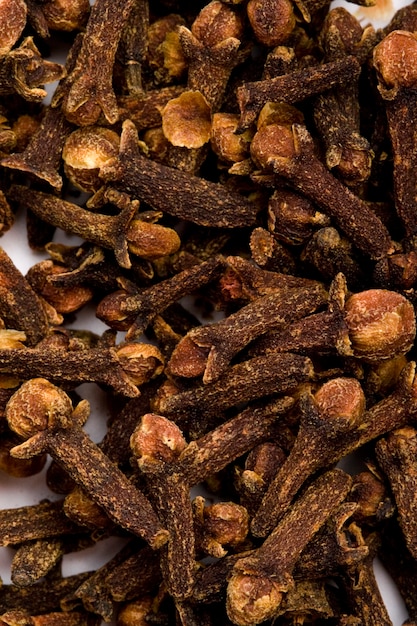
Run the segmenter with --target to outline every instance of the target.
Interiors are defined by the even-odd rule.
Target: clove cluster
[[[415,347],[417,292],[417,4],[399,9],[383,29],[361,24],[353,14],[324,0],[217,0],[193,3],[179,0],[55,0],[5,0],[0,3],[0,236],[25,215],[28,244],[40,257],[24,276],[0,246],[0,473],[23,479],[43,471],[52,500],[0,511],[0,545],[12,548],[11,584],[0,584],[0,626],[93,626],[103,622],[126,626],[256,626],[390,626],[392,622],[372,568],[377,556],[391,574],[409,614],[409,624],[417,622],[417,356]],[[110,537],[122,539],[123,549],[96,570],[63,577],[62,558]],[[87,383],[97,386],[108,400],[107,432],[99,444],[93,442],[85,427],[91,408],[78,386]],[[105,323],[103,334],[78,326],[81,315]],[[68,49],[65,66],[49,59],[62,42]],[[79,245],[59,244],[60,231],[81,238]],[[45,84],[58,81],[48,105]],[[364,13],[374,0],[358,0]]]

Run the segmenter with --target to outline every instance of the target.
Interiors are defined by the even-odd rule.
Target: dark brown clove
[[[61,160],[61,155],[65,140],[70,133],[73,127],[67,121],[60,110],[52,109],[48,107],[37,131],[32,135],[28,144],[23,152],[19,153],[15,153],[3,159],[0,163],[3,167],[24,172],[50,184],[56,190],[61,190],[63,182],[60,174],[58,170]]]
[[[230,619],[240,626],[257,624],[274,617],[283,597],[293,587],[292,571],[302,550],[340,504],[346,496],[350,486],[350,477],[340,470],[332,470],[317,479],[297,501],[293,507],[275,528],[262,545],[249,556],[239,559],[235,564],[233,574],[228,584],[227,597],[227,611]]]
[[[110,216],[93,213],[54,196],[43,192],[31,190],[21,186],[12,186],[9,192],[10,197],[22,203],[40,218],[62,229],[81,236],[85,239],[105,248],[113,249],[116,259],[122,267],[131,268],[131,262],[129,256],[129,251],[143,258],[151,259],[173,253],[179,248],[180,241],[176,232],[172,229],[135,218],[137,206],[134,202],[129,205],[116,216]]]
[[[85,382],[95,382],[103,384],[128,397],[134,397],[140,394],[137,386],[149,379],[155,373],[161,370],[163,359],[157,348],[148,344],[141,344],[137,343],[121,345],[117,348],[97,348],[68,350],[63,347],[52,347],[47,343],[44,347],[12,349],[6,349],[0,350],[0,369],[26,380],[34,376],[46,376],[57,382],[64,382],[75,385]]]
[[[237,95],[241,116],[239,130],[242,131],[249,127],[256,119],[262,108],[268,102],[280,102],[295,103],[327,90],[334,85],[351,80],[359,74],[360,67],[356,59],[352,56],[348,56],[344,59],[293,71],[287,74],[263,81],[249,82],[243,84],[237,91]]]
[[[387,477],[395,499],[400,525],[402,529],[408,550],[414,557],[417,553],[417,538],[414,518],[411,512],[414,508],[414,501],[417,496],[417,492],[413,482],[413,477],[415,469],[415,452],[417,432],[412,426],[406,426],[401,429],[392,431],[387,437],[379,440],[375,447],[378,462]]]
[[[156,415],[148,414],[143,417],[131,437],[130,444],[140,470],[146,475],[149,492],[162,521],[170,534],[166,549],[161,556],[161,568],[168,591],[176,600],[183,600],[189,597],[194,583],[194,575],[196,567],[195,546],[192,511],[188,483],[177,469],[177,460],[187,443],[178,429],[167,420]]]
[[[315,288],[303,290],[297,288],[273,292],[255,300],[227,318],[218,322],[193,329],[182,339],[174,350],[168,365],[170,373],[178,376],[198,376],[204,373],[203,382],[210,383],[215,381],[226,372],[227,367],[234,356],[255,338],[272,328],[276,330],[285,325],[290,321],[313,313],[315,309],[325,303],[327,295],[324,289],[319,285]]]
[[[243,33],[243,25],[240,15],[223,3],[216,0],[213,0],[202,9],[193,23],[190,30],[183,26],[179,26],[178,33],[184,55],[188,62],[188,89],[200,91],[206,99],[212,111],[217,111],[221,106],[230,75],[232,71],[244,57],[240,48],[241,43],[240,39]]]
[[[71,401],[64,392],[47,381],[40,378],[25,382],[9,401],[7,409],[7,417],[10,427],[22,437],[26,437],[27,441],[13,449],[13,454],[19,458],[28,458],[46,450],[62,465],[72,478],[78,482],[94,501],[104,508],[112,519],[134,533],[145,538],[156,549],[167,541],[167,532],[161,527],[151,506],[146,498],[107,458],[82,430],[81,426],[89,415],[89,405],[87,401],[81,401],[74,410]],[[111,479],[114,489],[113,493],[109,493],[107,486]],[[129,505],[125,507],[122,496]]]
[[[376,404],[364,413],[357,425],[348,426],[349,420],[344,422],[345,427],[343,438],[330,436],[332,444],[327,447],[326,436],[319,426],[320,414],[316,403],[308,396],[304,397],[306,414],[303,419],[303,428],[300,432],[301,436],[292,454],[274,479],[264,497],[260,507],[252,522],[252,533],[263,537],[273,528],[274,523],[288,506],[289,500],[280,511],[281,497],[277,494],[282,493],[284,502],[293,488],[298,489],[304,470],[308,474],[313,471],[336,462],[366,443],[397,427],[407,424],[415,410],[414,388],[415,382],[414,378],[415,364],[411,363],[404,368],[399,384],[392,394]],[[322,423],[329,432],[335,433],[337,429],[332,420],[323,419]],[[306,450],[310,445],[314,448],[316,457],[306,456]],[[306,442],[303,435],[304,427],[314,437]],[[355,406],[349,406],[349,396],[345,399],[347,408],[351,409]],[[280,483],[285,473],[285,484]],[[303,441],[301,456],[299,444]],[[339,425],[343,430],[343,419]],[[299,460],[292,465],[297,456]],[[312,426],[313,421],[319,428]],[[305,459],[309,459],[306,464]],[[291,467],[291,471],[286,472]]]
[[[0,315],[6,326],[24,332],[29,345],[34,345],[43,339],[49,332],[50,320],[43,302],[36,294],[27,281],[4,250],[0,247]]]
[[[137,145],[137,132],[133,123],[127,120],[123,124],[119,157],[111,161],[101,168],[100,176],[105,182],[109,182],[116,188],[131,194],[140,200],[148,203],[155,209],[201,225],[231,228],[253,224],[256,216],[257,206],[238,193],[226,190],[224,186],[153,162],[140,154]]]
[[[0,63],[0,92],[2,96],[17,93],[29,102],[39,102],[46,97],[47,93],[41,86],[55,81],[60,79],[64,76],[65,72],[64,68],[59,64],[44,60],[34,42],[32,37],[26,37],[18,48],[13,49],[1,58]]]
[[[262,167],[284,178],[298,191],[302,193],[335,220],[340,229],[350,238],[357,248],[375,259],[382,257],[394,251],[388,231],[379,218],[362,199],[356,196],[330,173],[316,155],[313,141],[305,126],[296,123],[291,127],[271,124],[263,127],[256,134],[251,145],[252,158]]]
[[[417,54],[417,41],[413,33],[405,31],[392,31],[374,48],[374,66],[377,72],[379,90],[384,100],[394,160],[394,182],[395,208],[403,224],[407,237],[416,234],[416,204],[415,199],[417,182],[415,176],[415,166],[417,150],[412,133],[406,132],[414,118],[417,104],[414,94],[415,77],[413,60]]]
[[[219,277],[224,266],[224,260],[220,255],[202,263],[195,264],[189,269],[180,272],[174,276],[148,288],[137,294],[130,295],[125,292],[116,292],[104,298],[97,308],[97,317],[104,320],[111,328],[114,324],[117,329],[119,322],[126,323],[125,329],[129,329],[126,338],[134,338],[141,334],[155,317],[181,298],[192,293],[198,289],[213,281]]]
[[[118,44],[122,34],[123,26],[127,21],[133,6],[133,0],[125,2],[108,2],[108,0],[99,0],[92,7],[79,53],[74,67],[67,77],[60,91],[55,93],[50,106],[55,107],[61,105],[66,118],[71,122],[82,126],[94,124],[102,111],[109,123],[114,124],[118,119],[118,112],[117,103],[112,84],[113,68]]]
[[[170,390],[170,385],[161,388],[155,403],[155,410],[167,416],[182,420],[197,417],[203,412],[207,417],[231,407],[275,394],[284,394],[295,390],[300,383],[309,380],[313,377],[313,369],[311,359],[288,353],[284,355],[270,355],[266,357],[256,357],[231,366],[224,375],[214,382],[198,385],[189,390],[177,392]],[[251,387],[247,383],[248,379],[252,381]]]

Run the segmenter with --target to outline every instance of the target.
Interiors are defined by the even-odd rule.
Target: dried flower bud
[[[128,603],[119,611],[116,624],[119,626],[146,626],[149,624],[148,617],[152,612],[154,600],[151,596],[144,596],[139,599]]]
[[[184,20],[180,15],[174,14],[169,14],[153,22],[149,27],[147,32],[148,46],[148,62],[154,74],[154,79],[157,84],[163,83],[167,84],[171,82],[175,79],[179,79],[187,68],[187,64],[182,49],[176,30],[178,26],[186,24]]]
[[[71,400],[65,392],[45,379],[36,378],[25,382],[12,396],[6,406],[6,417],[10,428],[19,435],[26,439],[50,427],[64,426],[69,423],[73,408]]]
[[[123,305],[125,302],[127,296],[127,292],[123,290],[116,290],[101,300],[96,311],[96,316],[113,328],[117,330],[125,331],[129,329],[136,317],[123,312]]]
[[[296,152],[292,130],[289,126],[283,125],[272,124],[261,127],[256,133],[251,144],[251,156],[256,165],[262,169],[267,168],[271,159],[290,159],[295,156]]]
[[[247,6],[247,12],[250,23],[256,38],[262,44],[273,47],[285,43],[294,29],[296,21],[292,3],[288,0],[250,0]]]
[[[363,519],[375,517],[387,497],[387,492],[383,482],[368,470],[355,475],[349,499],[357,503],[359,508],[355,511],[355,518],[359,517]]]
[[[364,412],[366,402],[364,393],[360,384],[356,379],[340,377],[328,381],[321,386],[314,396],[322,417],[331,420],[345,421],[347,429],[359,423]]]
[[[38,129],[40,125],[39,119],[33,116],[24,114],[18,117],[12,126],[12,130],[14,134],[16,142],[16,152],[23,152],[32,137]]]
[[[230,620],[235,624],[239,624],[239,626],[253,626],[271,618],[276,614],[277,608],[281,603],[283,595],[276,584],[270,578],[264,577],[249,576],[242,574],[238,574],[233,576],[229,583],[227,599],[227,612]]]
[[[87,192],[96,191],[100,188],[102,184],[98,176],[100,168],[112,158],[117,156],[119,152],[119,136],[113,131],[104,127],[94,126],[87,126],[76,130],[70,134],[65,143],[62,154],[64,162],[64,170],[70,181],[79,189]]]
[[[247,158],[249,154],[250,143],[252,139],[252,132],[248,130],[241,134],[236,134],[236,129],[238,128],[240,116],[236,114],[228,113],[215,113],[212,118],[211,135],[210,140],[212,149],[221,160],[234,163],[239,162]]]
[[[181,244],[181,240],[175,230],[165,227],[161,225],[141,220],[132,220],[129,225],[126,234],[129,251],[142,258],[150,261],[175,253],[179,248]]]
[[[322,213],[318,212],[312,202],[303,196],[295,192],[279,189],[274,192],[269,201],[268,206],[268,229],[278,238],[286,243],[295,245],[302,244],[310,238],[315,228],[315,227],[326,226],[330,223],[330,219]]]
[[[162,126],[164,134],[169,141],[175,146],[190,148],[199,148],[209,141],[211,129],[211,112],[210,107],[202,94],[198,91],[186,91],[178,97],[170,100],[163,109],[161,114],[162,118]]]
[[[238,505],[233,502],[220,502],[211,506],[205,507],[203,512],[204,518],[204,532],[212,540],[222,545],[228,545],[234,547],[244,542],[249,531],[249,518],[247,510],[242,506]]]
[[[0,0],[0,55],[5,55],[10,51],[21,35],[26,24],[27,12],[26,3],[22,0]]]
[[[17,349],[26,347],[22,342],[26,341],[26,336],[23,332],[11,329],[0,329],[0,349]]]
[[[42,3],[42,12],[46,20],[48,28],[52,30],[70,32],[80,30],[85,26],[89,16],[90,10],[90,5],[89,0],[48,0]]]
[[[206,46],[211,47],[230,37],[241,39],[243,32],[243,27],[242,22],[238,14],[220,1],[214,0],[208,4],[202,9],[193,23],[191,28],[191,32],[200,42]]]
[[[410,32],[397,30],[390,33],[374,48],[373,62],[381,81],[388,90],[392,90],[393,96],[400,86],[408,88],[415,86],[417,79],[417,38],[415,34]]]
[[[101,507],[90,499],[80,487],[76,486],[66,497],[64,501],[63,508],[65,515],[71,520],[77,524],[95,530],[108,528],[112,523]]]
[[[93,293],[90,288],[82,285],[66,286],[56,286],[48,282],[48,277],[58,275],[67,272],[67,268],[55,264],[50,260],[46,260],[34,265],[28,272],[26,277],[35,291],[43,297],[58,313],[67,314],[77,311],[93,298]]]
[[[164,366],[164,359],[158,348],[150,344],[140,343],[128,343],[123,346],[118,348],[116,353],[123,369],[133,383],[138,386],[148,381],[152,378],[162,373]]]
[[[283,102],[267,102],[260,111],[257,121],[257,128],[258,130],[264,126],[275,124],[289,126],[296,123],[299,124],[304,124],[305,122],[303,113],[293,105]]]
[[[20,478],[31,476],[40,472],[45,465],[47,459],[46,455],[38,455],[29,459],[18,459],[10,455],[10,449],[20,443],[15,436],[8,436],[2,435],[0,442],[0,470],[13,477]]]
[[[181,453],[185,448],[187,444],[179,428],[172,422],[165,417],[150,413],[143,416],[140,423],[133,433],[130,439],[130,445],[134,454],[138,459],[139,467],[148,467],[157,466],[160,461],[170,463],[176,461]]]
[[[346,314],[345,318],[355,356],[369,360],[389,359],[399,354],[405,354],[412,346],[416,332],[416,323],[414,309],[410,301],[397,292],[381,289],[372,289],[352,295],[347,301],[345,307]]]

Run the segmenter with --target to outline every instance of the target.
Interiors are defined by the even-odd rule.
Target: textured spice
[[[0,623],[9,626],[97,626],[102,620],[122,626],[306,625],[379,626],[392,623],[372,569],[377,555],[389,570],[407,607],[410,625],[416,621],[415,450],[417,257],[415,235],[415,97],[414,72],[416,13],[414,5],[400,9],[385,28],[376,29],[327,0],[216,0],[194,3],[176,1],[64,0],[2,0],[0,6],[0,232],[5,238],[0,254],[0,485],[17,490],[46,482],[54,500],[0,510],[0,543],[11,551],[10,584],[0,585]],[[68,554],[85,568],[84,548],[105,555],[94,571],[62,578]],[[100,397],[100,443],[93,443],[84,392]],[[26,217],[27,241],[35,261],[21,274],[19,256],[26,237],[12,238]],[[54,61],[61,43],[68,51],[64,66]],[[122,543],[115,556],[108,557],[107,539]],[[44,85],[59,80],[47,106]],[[61,243],[73,234],[82,241]]]

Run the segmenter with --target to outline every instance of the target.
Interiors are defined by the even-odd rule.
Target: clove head
[[[290,126],[278,124],[269,124],[261,127],[256,133],[252,141],[250,149],[251,156],[256,165],[262,169],[267,169],[270,165],[271,160],[279,159],[285,161],[289,160],[296,156],[296,149],[293,132]]]
[[[414,87],[417,81],[417,38],[414,33],[400,30],[395,30],[390,33],[374,48],[373,61],[376,70],[380,81],[380,87],[382,95],[390,99],[396,96],[398,89],[402,87],[409,88]]]
[[[143,470],[150,470],[154,467],[157,468],[160,464],[165,462],[170,463],[176,461],[187,444],[181,431],[175,423],[162,416],[151,413],[144,414],[139,424],[131,436],[130,441],[130,445],[134,455],[137,458],[139,467]]]
[[[0,0],[0,55],[6,55],[12,48],[19,38],[25,28],[27,16],[27,7],[24,0]]]
[[[192,24],[191,31],[194,36],[205,46],[211,47],[231,37],[241,39],[243,32],[243,24],[238,14],[219,0],[215,0],[204,6]]]
[[[62,390],[43,378],[37,378],[26,381],[13,395],[6,406],[6,417],[10,428],[19,435],[26,439],[49,428],[65,427],[70,424],[73,407],[69,396]]]
[[[118,358],[122,368],[133,384],[138,386],[146,382],[162,373],[164,366],[164,360],[163,356],[158,348],[150,344],[131,342],[119,347],[116,352]]]
[[[133,219],[129,224],[126,235],[129,251],[137,256],[150,261],[173,254],[178,250],[181,244],[181,240],[174,229],[142,220],[138,219]]]
[[[344,422],[348,428],[355,426],[360,422],[365,410],[365,395],[359,382],[355,378],[338,377],[323,384],[315,394],[315,400],[323,418],[331,420],[336,420],[340,423]]]
[[[99,178],[99,171],[109,160],[118,155],[120,139],[117,133],[107,128],[96,126],[88,126],[76,130],[69,135],[65,143],[62,153],[65,173],[74,186],[82,191],[89,192],[96,191],[100,188],[102,184]]]
[[[200,148],[209,141],[211,129],[211,112],[209,104],[201,92],[190,90],[186,91],[176,98],[171,99],[165,106],[161,113],[162,119],[162,127],[164,135],[172,145],[180,147],[185,147],[189,149],[196,148]]]
[[[42,12],[46,20],[49,29],[59,31],[69,32],[84,29],[90,13],[90,4],[89,0],[47,0],[42,3]]]
[[[279,586],[270,579],[264,576],[248,575],[242,573],[238,573],[233,575],[228,585],[226,606],[229,619],[235,624],[239,626],[252,626],[263,622],[273,617],[276,613],[278,608],[281,603],[283,595],[279,588]]]
[[[354,294],[348,298],[345,307],[345,320],[348,328],[349,336],[355,356],[371,361],[392,358],[397,355],[404,354],[409,351],[413,344],[416,332],[416,323],[414,309],[412,303],[401,294],[393,291],[381,289],[371,289]]]
[[[249,21],[256,38],[259,42],[267,46],[274,47],[285,43],[294,29],[296,24],[296,20],[293,8],[293,4],[288,0],[250,0],[247,6],[247,12]]]

